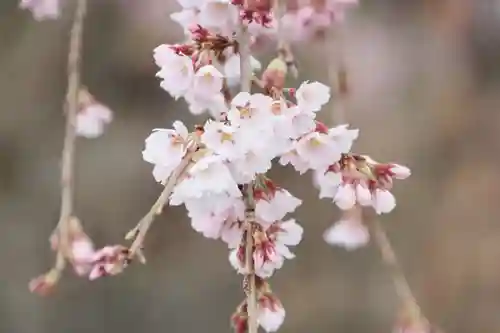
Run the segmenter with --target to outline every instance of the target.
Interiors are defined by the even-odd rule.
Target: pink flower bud
[[[404,166],[397,164],[392,164],[389,169],[389,171],[395,179],[404,179],[408,178],[411,174],[411,173],[410,169]]]
[[[35,293],[41,296],[46,296],[50,294],[54,289],[58,281],[60,276],[59,272],[55,270],[52,270],[47,273],[39,276],[33,279],[29,283],[29,288],[30,292]]]

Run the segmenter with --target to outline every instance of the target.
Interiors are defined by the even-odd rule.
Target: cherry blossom
[[[277,189],[274,193],[270,192],[263,195],[256,194],[256,209],[255,207],[256,214],[260,219],[266,223],[272,223],[285,217],[286,214],[294,211],[302,202],[301,200],[297,198],[292,195],[287,191],[283,189]]]
[[[154,164],[153,175],[157,182],[161,182],[168,178],[172,172],[180,163],[187,150],[188,136],[189,134],[187,129],[183,123],[177,120],[173,125],[174,129],[155,129],[149,137],[145,141],[145,148],[142,153],[143,159],[147,162]]]
[[[19,6],[22,9],[28,9],[32,12],[35,19],[38,20],[57,19],[60,15],[60,7],[59,0],[21,0]]]
[[[243,149],[234,135],[237,130],[235,127],[216,121],[209,121],[204,125],[204,132],[201,137],[201,141],[210,149],[214,151],[219,155],[230,160],[238,157],[243,154]]]
[[[411,172],[408,168],[397,164],[382,164],[374,161],[370,158],[366,156],[361,156],[355,157],[344,155],[341,162],[332,165],[325,171],[318,171],[315,175],[315,182],[320,189],[320,198],[332,198],[335,203],[340,209],[345,210],[351,209],[356,203],[362,206],[372,206],[378,215],[391,212],[396,207],[396,201],[394,196],[389,190],[392,186],[392,178],[403,179],[409,176]],[[347,142],[346,147],[351,146]]]
[[[221,91],[223,83],[223,74],[212,65],[206,65],[202,67],[195,73],[193,85],[193,92],[195,96],[200,98],[203,100],[211,100],[213,96]]]
[[[175,99],[183,98],[190,113],[198,116],[207,113],[208,119],[200,121],[191,134],[181,121],[175,121],[171,129],[157,128],[146,138],[142,156],[143,160],[153,165],[152,173],[155,180],[165,185],[160,196],[151,209],[131,232],[133,241],[130,247],[111,245],[97,250],[75,217],[68,221],[69,230],[62,232],[58,227],[50,239],[52,247],[58,253],[58,261],[54,269],[31,281],[30,290],[44,295],[53,289],[66,262],[70,264],[78,275],[87,277],[91,280],[120,273],[136,255],[143,259],[141,251],[145,235],[155,215],[159,215],[164,205],[184,206],[192,229],[206,238],[221,240],[228,246],[230,264],[240,274],[245,274],[244,287],[247,297],[237,308],[231,319],[237,333],[256,333],[258,324],[267,332],[276,332],[284,321],[286,313],[282,303],[272,292],[268,280],[287,260],[296,257],[289,248],[300,244],[304,230],[294,219],[289,217],[303,202],[265,176],[276,161],[283,166],[291,164],[301,175],[311,169],[320,197],[329,199],[342,211],[342,217],[324,232],[323,238],[328,243],[352,250],[369,243],[369,233],[361,218],[361,209],[370,207],[378,214],[389,213],[396,207],[396,200],[391,191],[395,179],[405,179],[411,175],[410,169],[397,163],[378,163],[368,156],[350,152],[360,132],[344,123],[331,128],[315,119],[331,98],[331,87],[316,81],[303,81],[297,89],[287,86],[290,73],[297,78],[294,57],[286,39],[295,40],[316,37],[344,18],[345,11],[358,0],[310,0],[288,3],[287,13],[281,18],[274,13],[272,0],[178,0],[181,9],[169,16],[184,29],[184,42],[177,44],[161,44],[153,50],[153,59],[158,68],[159,86]],[[79,136],[94,138],[100,136],[112,119],[112,111],[98,102],[84,87],[79,92],[76,132]],[[20,7],[30,9],[36,19],[55,18],[59,15],[59,0],[21,0]],[[262,64],[251,54],[263,39],[278,43],[278,53],[261,73]],[[241,64],[244,59],[253,72],[242,82]],[[235,92],[237,84],[247,91]],[[255,93],[254,86],[261,92]]]
[[[348,250],[353,250],[363,246],[367,244],[369,240],[369,233],[366,227],[362,224],[360,220],[356,219],[348,219],[344,220],[341,220],[335,223],[329,228],[325,232],[323,236],[326,242],[331,245],[336,245],[341,246]]]
[[[259,298],[258,303],[258,316],[257,320],[260,326],[267,332],[274,332],[278,330],[283,323],[285,318],[286,313],[284,308],[279,300],[274,295],[270,293],[266,293]]]
[[[288,249],[288,246],[296,246],[302,240],[303,228],[292,219],[285,221],[278,221],[273,223],[264,231],[260,231],[256,233],[256,245],[253,253],[253,257],[255,268],[255,274],[262,278],[267,278],[271,276],[275,270],[281,268],[285,259],[292,259],[296,256]],[[230,252],[229,259],[233,267],[241,274],[246,274],[244,257],[245,255],[244,248],[240,246]]]
[[[238,12],[236,8],[232,6],[229,0],[206,0],[200,8],[199,19],[200,24],[206,27],[222,33],[225,35],[230,35],[235,30],[238,17]]]
[[[297,106],[301,109],[309,111],[316,112],[320,110],[322,106],[329,102],[330,96],[330,88],[327,86],[319,82],[311,82],[306,81],[300,85],[296,92]]]
[[[157,47],[154,51],[154,57],[156,64],[160,67],[160,71],[155,75],[163,80],[160,84],[160,86],[176,99],[185,95],[192,86],[194,78],[194,70],[192,61],[190,57],[182,54],[178,54],[169,46],[164,44]]]
[[[220,156],[214,155],[207,155],[194,164],[192,168],[188,172],[188,176],[176,186],[172,194],[170,201],[171,205],[179,205],[187,202],[191,199],[200,199],[207,195],[227,194],[230,197],[241,197],[241,193],[229,170]]]
[[[98,103],[94,103],[87,106],[78,112],[76,120],[76,129],[77,135],[87,138],[96,138],[102,135],[105,129],[105,125],[109,124],[112,120],[112,111],[104,105]]]

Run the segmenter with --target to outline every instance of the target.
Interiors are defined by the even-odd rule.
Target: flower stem
[[[127,235],[126,238],[134,238],[134,240],[129,248],[129,258],[132,259],[142,248],[146,235],[154,220],[155,216],[161,214],[161,211],[168,201],[170,196],[174,189],[176,184],[181,180],[187,171],[192,160],[192,153],[188,152],[179,165],[170,176],[163,190],[158,198],[149,211]]]
[[[65,266],[64,261],[68,254],[69,228],[69,224],[73,209],[74,185],[74,163],[76,136],[76,117],[78,110],[78,93],[80,86],[80,71],[81,55],[84,20],[86,14],[87,0],[78,0],[70,35],[70,42],[67,67],[68,83],[65,104],[65,111],[66,119],[64,143],[62,152],[61,181],[61,208],[59,221],[56,230],[59,234],[59,252],[57,257],[56,268],[61,271]]]

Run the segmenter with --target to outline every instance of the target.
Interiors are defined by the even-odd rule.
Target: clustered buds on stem
[[[288,3],[288,11],[282,18],[277,15],[278,2],[269,0],[178,0],[183,9],[170,17],[184,27],[188,41],[175,45],[160,45],[154,51],[154,60],[160,69],[156,75],[161,79],[160,86],[176,99],[183,97],[191,113],[197,115],[208,112],[211,117],[203,124],[194,126],[191,131],[180,121],[174,121],[172,129],[156,129],[146,138],[142,158],[153,166],[152,177],[165,188],[150,210],[125,237],[133,242],[130,246],[112,245],[96,250],[69,206],[51,238],[52,249],[58,253],[55,268],[30,282],[30,290],[44,295],[50,292],[59,279],[67,261],[78,275],[87,277],[91,280],[120,273],[133,259],[145,263],[142,250],[145,237],[155,217],[161,213],[165,205],[184,205],[194,230],[208,238],[221,240],[228,245],[230,263],[238,273],[243,275],[243,287],[246,297],[230,319],[236,332],[256,333],[259,325],[268,332],[277,331],[285,319],[285,310],[280,300],[272,291],[268,279],[289,259],[296,257],[288,247],[299,245],[304,230],[294,219],[287,217],[303,202],[265,175],[275,161],[283,166],[290,165],[301,174],[311,170],[321,198],[329,198],[344,212],[343,219],[326,231],[324,237],[327,242],[353,249],[368,243],[369,234],[362,220],[362,207],[371,207],[378,214],[390,213],[397,203],[390,191],[394,179],[404,179],[410,175],[410,170],[398,164],[376,162],[368,156],[352,153],[351,148],[360,133],[346,124],[330,128],[316,119],[316,115],[330,100],[331,88],[319,82],[304,81],[298,88],[286,86],[286,76],[297,72],[289,41],[280,32],[294,31],[295,37],[314,36],[342,18],[346,7],[358,2],[354,0],[312,0],[299,3]],[[78,68],[70,61],[71,94],[76,97],[75,124],[69,123],[69,133],[91,138],[99,136],[112,117],[111,111],[99,102],[84,88],[79,86]],[[248,54],[249,44],[246,33],[251,34],[254,41],[262,34],[278,38],[278,55],[268,65],[260,76],[255,74],[261,67],[260,63]],[[60,10],[56,0],[22,0],[20,7],[31,9],[37,19],[57,17]],[[403,321],[396,332],[428,332],[424,318]],[[250,82],[262,92],[250,93],[246,83]],[[73,60],[78,60],[79,47],[71,47],[70,54],[77,53]],[[82,13],[75,21],[76,28],[81,28]],[[70,151],[74,150],[74,140],[67,140]],[[252,77],[247,77],[246,68],[252,68]],[[71,200],[72,191],[66,191],[66,200]],[[82,34],[75,33],[75,46]],[[239,82],[243,91],[234,93]]]

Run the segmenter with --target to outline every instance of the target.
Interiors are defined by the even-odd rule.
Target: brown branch
[[[129,252],[128,255],[129,259],[133,259],[136,255],[140,255],[140,258],[142,258],[140,251],[141,251],[146,235],[154,220],[155,216],[161,214],[163,208],[166,204],[177,183],[183,178],[189,168],[190,164],[192,161],[192,153],[188,152],[179,165],[169,178],[161,194],[148,212],[138,223],[135,228],[128,232],[126,238],[134,238],[134,240],[129,248]]]
[[[253,226],[255,219],[255,203],[253,197],[253,184],[249,184],[244,194],[245,198],[246,213],[245,218],[246,237],[245,246],[245,265],[248,276],[247,297],[248,333],[257,333],[258,329],[257,316],[257,301],[253,255],[254,240],[253,235]],[[245,24],[241,19],[239,27],[238,39],[240,58],[240,84],[242,92],[250,92],[253,77],[250,60],[250,35]]]
[[[56,228],[59,238],[58,256],[56,262],[56,270],[63,271],[65,264],[65,260],[69,255],[68,251],[69,245],[69,225],[73,210],[74,184],[74,163],[76,136],[76,118],[78,110],[78,94],[80,86],[80,71],[81,55],[84,20],[86,14],[87,0],[78,0],[70,36],[70,42],[67,67],[68,83],[65,104],[65,113],[66,119],[64,143],[62,152],[61,189],[61,206],[59,222]]]
[[[412,292],[408,282],[400,265],[394,250],[390,242],[384,229],[379,221],[376,218],[372,223],[372,231],[376,245],[379,247],[384,264],[388,267],[392,279],[398,296],[403,303],[404,308],[414,320],[424,320],[421,310]]]

